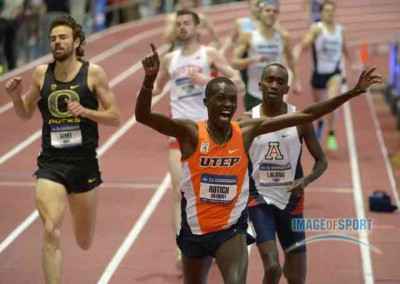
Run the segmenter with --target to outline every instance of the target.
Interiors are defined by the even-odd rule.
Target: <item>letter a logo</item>
[[[265,156],[265,160],[282,160],[284,157],[281,152],[279,146],[279,142],[269,142],[268,145],[268,150],[266,155]]]

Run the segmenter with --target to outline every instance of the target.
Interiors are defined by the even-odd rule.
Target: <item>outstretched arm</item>
[[[364,70],[360,76],[356,86],[347,92],[341,95],[310,105],[301,111],[270,118],[256,119],[246,123],[245,127],[250,127],[249,131],[252,132],[253,138],[262,134],[305,123],[315,120],[334,110],[349,100],[365,92],[372,84],[381,83],[381,77],[377,75],[372,75],[376,67],[368,70]]]

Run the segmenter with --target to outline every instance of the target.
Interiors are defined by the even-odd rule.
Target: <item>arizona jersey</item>
[[[279,31],[275,30],[272,38],[268,39],[263,36],[258,30],[254,30],[252,33],[251,45],[248,51],[248,57],[251,57],[255,55],[265,55],[268,60],[261,62],[256,62],[251,64],[247,67],[248,85],[248,92],[253,96],[257,98],[262,99],[262,94],[259,88],[258,83],[261,79],[262,72],[266,66],[272,63],[279,63],[283,64],[284,62],[283,54],[284,48],[283,40]]]
[[[313,52],[314,70],[319,74],[329,74],[333,73],[339,69],[343,50],[343,41],[342,28],[339,24],[335,24],[335,28],[332,34],[321,21],[315,24],[320,27],[321,31],[314,41],[313,48]]]
[[[191,83],[189,77],[191,74],[200,73],[211,77],[211,69],[208,63],[206,53],[208,47],[202,46],[195,53],[189,56],[182,56],[182,49],[178,49],[173,52],[173,56],[171,60],[168,72],[171,80],[170,97],[171,114],[173,118],[179,118],[190,119],[195,121],[208,119],[207,108],[204,106],[203,101],[205,90],[205,86],[199,86]]]
[[[248,176],[247,169],[248,159],[243,144],[242,134],[238,122],[231,122],[232,132],[232,137],[225,145],[216,145],[211,139],[206,127],[205,121],[198,122],[199,137],[197,148],[194,154],[189,158],[182,161],[182,177],[181,181],[182,207],[182,227],[188,229],[194,234],[200,235],[225,229],[243,220],[246,222],[247,215],[246,210],[246,205],[248,201]]]
[[[69,82],[63,82],[57,81],[54,74],[55,70],[55,63],[50,63],[45,74],[44,84],[40,93],[40,98],[38,105],[43,118],[42,135],[42,144],[43,152],[51,152],[52,154],[73,155],[83,156],[95,155],[95,150],[98,145],[98,127],[97,123],[86,118],[77,117],[73,117],[67,109],[66,99],[79,102],[83,107],[95,110],[98,110],[98,101],[96,97],[89,88],[87,82],[88,76],[89,62],[82,61],[82,65],[79,71],[73,80]]]
[[[302,145],[298,134],[297,127],[289,127],[278,131],[264,134],[255,138],[249,150],[250,196],[249,206],[253,206],[264,203],[272,204],[282,210],[287,207],[292,194],[286,191],[295,179],[301,178],[303,174],[300,162],[301,157]],[[252,118],[260,118],[261,104],[252,109]],[[288,109],[288,113],[294,112],[296,107],[287,104]],[[298,204],[292,204],[295,208]]]

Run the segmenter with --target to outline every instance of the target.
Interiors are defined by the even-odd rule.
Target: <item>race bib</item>
[[[176,89],[177,93],[176,94],[178,99],[182,99],[195,96],[203,95],[203,88],[200,86],[196,86],[190,82],[189,78],[187,77],[183,77],[175,80]]]
[[[231,203],[237,194],[237,176],[231,175],[216,175],[204,174],[201,176],[200,193],[200,199],[202,202],[213,203],[219,203],[226,204]]]
[[[336,62],[339,54],[340,57],[341,51],[341,46],[340,42],[336,41],[332,41],[326,40],[323,45],[322,49],[325,56],[325,60],[333,62]]]
[[[73,125],[67,124],[69,125],[63,125],[51,126],[51,145],[56,148],[69,148],[78,146],[82,145],[82,135],[81,130],[79,124],[71,124]]]
[[[279,165],[268,163],[260,163],[260,184],[263,186],[287,186],[292,184],[293,180],[293,173],[292,168],[290,162],[285,165]]]

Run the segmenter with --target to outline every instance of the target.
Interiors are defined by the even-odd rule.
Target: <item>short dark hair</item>
[[[191,10],[181,10],[177,11],[177,17],[184,15],[192,15],[192,16],[194,20],[195,25],[201,24],[200,23],[200,19],[198,15],[198,14]]]
[[[215,77],[208,82],[205,89],[205,97],[208,98],[209,98],[216,93],[219,89],[219,85],[223,83],[230,85],[233,85],[235,88],[236,90],[236,86],[233,81],[225,77]]]
[[[279,63],[270,63],[272,64],[268,64],[263,70],[261,79],[262,81],[265,77],[265,73],[268,68],[275,66],[280,68],[285,74],[288,82],[289,76],[288,71],[286,67],[283,65]]]
[[[320,11],[321,13],[326,5],[330,5],[334,6],[335,9],[336,7],[336,5],[334,1],[330,0],[326,0],[322,2],[320,6]]]
[[[74,42],[78,37],[80,39],[80,43],[76,50],[76,55],[79,57],[83,57],[85,52],[84,51],[83,47],[86,43],[85,38],[85,33],[81,25],[76,22],[74,18],[67,14],[63,14],[54,18],[51,23],[49,33],[50,31],[50,34],[54,27],[61,26],[67,26],[71,28],[73,32],[73,38]]]

